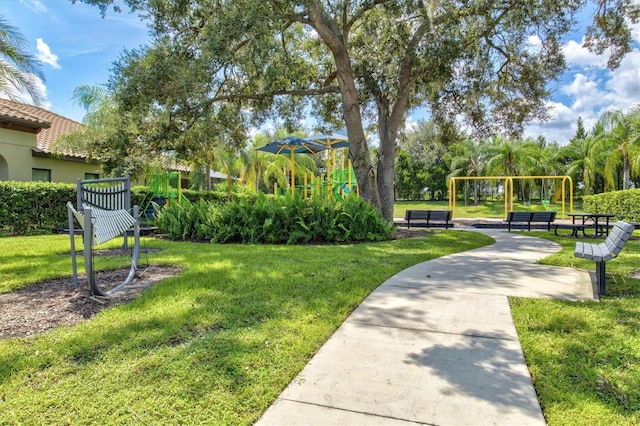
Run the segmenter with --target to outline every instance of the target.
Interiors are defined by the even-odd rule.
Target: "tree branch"
[[[220,94],[210,99],[210,103],[222,101],[241,100],[263,100],[271,97],[288,95],[291,96],[314,96],[332,93],[340,93],[339,86],[334,85],[313,89],[304,89],[284,90],[255,94],[244,94],[240,93],[232,94]]]

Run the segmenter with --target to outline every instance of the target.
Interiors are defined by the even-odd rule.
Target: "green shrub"
[[[181,204],[172,199],[168,206],[163,207],[155,205],[156,212],[155,219],[155,223],[160,233],[165,234],[174,239],[195,240],[199,240],[210,239],[206,233],[206,226],[204,226],[207,219],[212,214],[213,204],[200,199],[192,204],[188,199],[183,198]]]
[[[0,230],[14,235],[51,233],[54,229],[68,228],[68,218],[66,204],[69,200],[76,206],[76,184],[40,182],[26,182],[4,181],[0,183]],[[152,191],[149,187],[132,187],[132,205],[136,204],[144,208],[151,198]]]
[[[18,182],[9,181],[0,183],[0,230],[16,235],[42,233],[47,233],[56,228],[63,227],[68,223],[66,207],[66,201],[75,202],[75,185],[70,184],[39,182]]]
[[[254,199],[243,198],[224,203],[206,203],[203,199],[195,203],[171,204],[159,210],[156,216],[156,221],[159,231],[175,239],[206,239],[219,243],[232,242],[282,244],[302,244],[310,242],[340,242],[381,240],[388,239],[394,228],[392,223],[386,222],[370,204],[354,195],[342,201],[325,198],[306,199],[296,196],[275,197],[261,194]]]
[[[583,207],[584,211],[598,213],[612,213],[616,215],[616,219],[632,222],[640,222],[640,189],[625,190],[610,192],[587,196],[583,197]]]

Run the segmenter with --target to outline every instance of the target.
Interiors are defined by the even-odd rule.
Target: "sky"
[[[56,113],[81,122],[85,111],[71,101],[73,90],[80,85],[100,85],[107,82],[113,63],[124,49],[134,49],[148,42],[148,31],[145,23],[140,21],[137,15],[128,13],[125,7],[122,13],[108,12],[105,18],[101,18],[99,8],[81,3],[72,4],[70,0],[0,0],[0,14],[10,25],[17,27],[28,43],[27,51],[38,58],[43,64],[45,79],[41,86],[46,100],[44,107]],[[604,111],[615,109],[626,111],[632,106],[640,103],[640,25],[635,25],[634,30],[635,50],[626,56],[618,69],[611,71],[606,68],[607,55],[599,56],[589,53],[582,45],[581,36],[577,36],[563,45],[569,68],[559,81],[551,84],[552,97],[549,101],[551,119],[543,123],[532,123],[526,127],[525,136],[536,137],[541,134],[549,141],[556,141],[563,145],[575,134],[578,117],[582,118],[586,129],[590,130]],[[425,115],[420,112],[414,112],[407,119],[409,124]],[[30,103],[30,99],[23,97],[22,102]]]

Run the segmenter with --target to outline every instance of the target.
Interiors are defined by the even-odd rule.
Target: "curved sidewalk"
[[[589,272],[567,268],[538,265],[533,263],[559,250],[559,246],[546,240],[495,230],[478,230],[496,239],[493,245],[432,260],[411,267],[392,277],[371,293],[324,345],[256,424],[263,425],[404,425],[418,424],[439,425],[545,425],[510,312],[507,296],[559,298],[573,300],[593,300],[594,296]]]

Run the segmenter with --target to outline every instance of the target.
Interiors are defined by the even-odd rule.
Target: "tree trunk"
[[[397,137],[397,128],[388,117],[387,110],[379,105],[378,109],[379,137],[380,140],[378,153],[377,170],[378,179],[377,183],[380,196],[381,206],[381,212],[384,218],[390,221],[393,221],[394,195],[395,165],[395,141]]]
[[[322,9],[318,3],[314,2],[309,7],[311,23],[319,35],[331,51],[335,61],[337,73],[337,78],[342,100],[343,113],[349,141],[349,156],[353,165],[361,197],[369,202],[377,209],[382,212],[375,171],[372,165],[362,123],[362,117],[355,80],[350,58],[344,37],[340,32],[340,28],[328,17],[323,15]]]
[[[625,190],[630,189],[631,185],[630,168],[629,156],[627,151],[623,149],[623,189]]]

